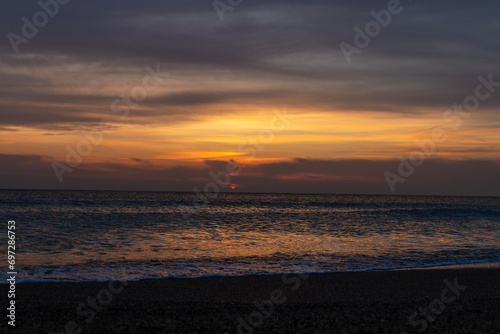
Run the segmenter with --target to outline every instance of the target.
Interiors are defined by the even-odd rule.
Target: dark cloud
[[[225,171],[228,161],[208,160],[204,165],[164,167],[160,161],[145,163],[142,159],[130,158],[137,163],[133,165],[110,163],[83,163],[71,173],[64,175],[64,181],[60,184],[51,166],[52,158],[34,155],[30,156],[0,154],[0,172],[2,176],[0,188],[79,189],[138,190],[175,191],[191,191],[196,187],[202,191],[207,183],[214,182],[208,173]],[[387,170],[396,173],[400,162],[396,160],[379,161],[354,159],[346,160],[320,160],[297,159],[290,161],[252,165],[239,164],[243,171],[238,175],[231,176],[228,182],[239,185],[238,191],[247,192],[288,192],[350,194],[392,194],[383,175]],[[474,160],[465,161],[428,159],[403,183],[397,184],[395,194],[440,195],[469,195],[500,196],[500,161]]]
[[[382,161],[353,159],[345,160],[319,160],[297,159],[292,161],[263,164],[244,170],[251,176],[242,175],[234,178],[234,183],[250,184],[246,190],[261,192],[269,192],[268,188],[274,188],[276,192],[296,192],[350,194],[391,194],[384,175],[386,171],[398,174],[399,160]],[[500,191],[496,190],[500,184],[500,176],[496,171],[500,166],[500,161],[472,160],[467,161],[428,159],[422,165],[415,168],[415,172],[402,183],[397,183],[395,194],[448,195],[487,195],[496,196],[500,195]],[[259,181],[262,177],[266,182]]]
[[[11,132],[17,132],[18,130],[16,129],[12,129],[12,128],[0,126],[0,131]]]
[[[61,7],[59,13],[26,45],[21,45],[21,56],[14,57],[7,37],[0,45],[0,61],[13,71],[3,74],[0,80],[0,98],[11,96],[34,103],[29,110],[13,101],[4,105],[0,120],[5,124],[34,126],[38,124],[99,121],[83,115],[87,108],[99,108],[104,116],[113,97],[101,96],[97,90],[83,96],[58,92],[63,83],[46,69],[63,65],[80,65],[78,71],[97,70],[99,77],[114,78],[159,62],[176,78],[191,80],[196,84],[210,85],[215,81],[230,88],[224,94],[214,90],[201,91],[196,87],[144,102],[164,106],[154,114],[172,115],[179,111],[174,106],[196,107],[216,103],[220,105],[251,100],[286,103],[303,106],[312,105],[331,110],[340,108],[395,112],[415,112],[429,108],[445,108],[469,95],[475,87],[476,76],[494,73],[500,78],[497,62],[500,55],[500,42],[495,37],[500,31],[498,2],[484,1],[479,5],[464,1],[402,1],[404,11],[393,19],[360,55],[354,55],[354,62],[347,65],[339,47],[341,40],[353,44],[355,26],[363,27],[372,18],[369,11],[386,9],[388,1],[360,1],[347,3],[339,1],[245,1],[221,23],[210,1],[143,1],[73,1]],[[0,31],[20,33],[22,16],[30,16],[40,9],[36,1],[4,3],[0,21]],[[263,89],[259,92],[231,87],[231,82],[259,82]],[[85,109],[67,105],[64,114],[48,110],[44,105],[48,100],[61,105],[68,101]],[[487,103],[490,109],[500,108],[500,98],[494,97]],[[194,114],[202,111],[198,108],[189,111]],[[45,71],[45,77],[36,74]],[[7,113],[18,115],[9,117]]]

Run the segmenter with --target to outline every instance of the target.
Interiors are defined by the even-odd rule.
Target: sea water
[[[302,272],[328,272],[425,267],[447,265],[500,262],[500,197],[450,197],[396,196],[222,193],[207,200],[207,205],[193,205],[194,193],[156,192],[0,190],[0,215],[5,226],[0,238],[4,246],[7,242],[7,220],[16,220],[16,265],[18,280],[26,282],[61,281],[130,280],[170,277],[224,276]],[[3,255],[1,276],[7,273],[6,250]]]

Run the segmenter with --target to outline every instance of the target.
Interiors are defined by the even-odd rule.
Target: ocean
[[[190,217],[186,217],[186,206],[193,206],[194,193],[153,192],[80,191],[0,190],[0,216],[4,224],[4,233],[0,233],[3,246],[7,244],[7,220],[16,220],[16,266],[18,282],[135,280],[151,278],[217,276],[311,272],[359,271],[500,262],[500,197],[451,197],[397,196],[223,193],[211,199],[206,207],[198,207]],[[2,254],[2,276],[7,273],[7,254]]]

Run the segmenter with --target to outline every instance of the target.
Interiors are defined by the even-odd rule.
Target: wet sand
[[[282,333],[415,333],[421,332],[430,333],[500,333],[500,268],[465,268],[385,271],[301,275],[295,274],[286,275],[145,280],[136,282],[80,283],[17,283],[16,300],[16,324],[15,331],[3,321],[1,332],[36,333]],[[7,295],[7,285],[1,285],[1,296]]]

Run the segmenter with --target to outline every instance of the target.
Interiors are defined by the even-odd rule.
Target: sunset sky
[[[500,89],[480,91],[492,93],[460,123],[445,121],[443,114],[475,93],[481,77],[500,83],[500,4],[496,1],[401,1],[399,13],[348,62],[339,45],[344,42],[354,46],[355,26],[362,28],[375,18],[369,12],[387,10],[389,1],[245,1],[224,13],[222,21],[211,1],[69,1],[26,43],[13,47],[8,33],[22,36],[23,16],[33,23],[33,15],[42,9],[36,0],[3,3],[0,15],[0,26],[3,36],[0,49],[0,188],[191,191],[195,187],[201,189],[211,180],[208,172],[220,172],[231,158],[243,168],[240,174],[231,176],[231,188],[224,191],[391,194],[384,172],[398,173],[399,159],[420,150],[415,141],[431,141],[433,131],[440,128],[448,139],[436,144],[435,149],[404,183],[396,184],[396,194],[500,195]],[[76,151],[87,139],[84,133],[92,130],[103,138],[60,182],[53,168],[54,161],[67,165],[68,146]],[[120,99],[145,90],[148,96],[128,106]],[[147,77],[156,68],[163,74],[157,80]],[[289,116],[275,127],[277,114]],[[104,118],[109,126],[104,132],[99,125]],[[252,155],[248,153],[252,143],[258,146]],[[124,116],[124,105],[131,110]],[[151,86],[144,88],[145,79]]]

